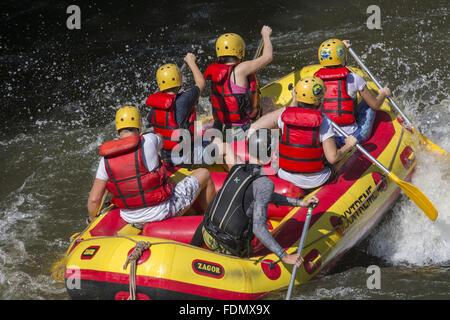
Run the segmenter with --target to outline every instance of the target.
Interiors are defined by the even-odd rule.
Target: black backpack
[[[258,165],[254,164],[239,164],[232,167],[226,178],[222,187],[217,193],[209,205],[204,215],[203,223],[207,232],[229,251],[238,256],[248,255],[250,246],[254,236],[252,230],[252,217],[247,216],[246,211],[254,200],[252,184],[255,179],[261,176]]]

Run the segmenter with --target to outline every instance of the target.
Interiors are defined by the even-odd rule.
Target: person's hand
[[[345,40],[341,41],[343,42],[347,49],[351,47],[351,43],[350,40]]]
[[[295,265],[298,267],[300,267],[304,261],[301,255],[299,254],[287,254],[283,256],[282,261],[285,263]]]
[[[385,99],[386,98],[388,97],[391,96],[391,90],[387,87],[383,87],[385,88],[379,89],[378,93],[379,95],[383,95]]]
[[[358,141],[353,135],[349,135],[345,140],[345,142],[346,146],[350,148],[355,146],[358,142]]]
[[[302,200],[301,205],[301,207],[308,207],[312,206],[314,207],[318,205],[319,201],[319,200],[316,196],[312,195],[307,199]]]
[[[261,34],[263,38],[266,37],[270,37],[272,33],[272,29],[268,26],[264,25],[261,30]]]
[[[184,60],[188,65],[195,64],[196,60],[196,56],[192,53],[188,52],[184,58]]]

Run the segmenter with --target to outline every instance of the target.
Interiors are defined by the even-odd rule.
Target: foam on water
[[[37,198],[35,194],[27,192],[27,184],[31,184],[35,178],[34,173],[25,179],[25,182],[16,190],[10,194],[4,202],[9,204],[8,208],[1,207],[0,210],[0,248],[0,299],[20,299],[26,297],[39,299],[40,297],[36,293],[41,286],[50,285],[51,280],[46,277],[45,281],[34,278],[32,270],[36,263],[35,256],[29,249],[30,243],[28,239],[41,236],[41,231],[39,225],[39,217],[43,212],[44,207]],[[31,296],[27,296],[26,292],[32,292]]]
[[[0,203],[0,299],[31,299],[66,298],[64,284],[51,278],[50,269],[52,265],[67,249],[68,231],[64,226],[70,225],[73,232],[82,227],[82,220],[86,214],[85,202],[88,185],[83,190],[79,186],[90,180],[96,169],[97,150],[101,143],[110,137],[103,128],[66,130],[62,132],[59,121],[47,121],[43,123],[38,123],[33,133],[19,134],[13,139],[0,141],[0,145],[8,156],[5,160],[5,177],[10,183],[2,186],[4,197]],[[109,132],[114,132],[112,123],[107,125]]]
[[[449,205],[450,197],[449,193],[450,187],[450,169],[445,160],[438,159],[424,150],[417,154],[419,164],[411,182],[422,191],[432,201],[439,213],[437,220],[433,222],[409,199],[405,195],[393,208],[392,217],[383,223],[375,232],[370,240],[369,253],[383,258],[389,262],[395,264],[429,265],[438,264],[444,264],[450,262],[450,214]]]
[[[379,226],[371,238],[368,252],[378,256],[393,264],[428,265],[449,263],[450,257],[450,168],[448,159],[422,148],[416,152],[418,165],[412,179],[412,184],[419,188],[432,202],[438,210],[438,219],[433,222],[409,199],[405,195],[395,206],[392,211],[392,216]],[[399,88],[404,94],[400,96],[398,100],[405,101],[405,110],[407,114],[413,114],[418,121],[412,121],[420,124],[421,133],[426,137],[445,150],[450,150],[449,123],[450,100],[447,98],[437,101],[443,94],[448,95],[445,80],[438,77],[439,71],[426,75],[422,75],[410,83],[405,84]],[[426,107],[420,108],[421,104]]]

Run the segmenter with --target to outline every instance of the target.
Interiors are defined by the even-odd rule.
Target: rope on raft
[[[129,295],[128,300],[136,300],[136,273],[137,263],[138,259],[142,256],[143,252],[149,249],[152,244],[150,242],[142,241],[138,241],[133,251],[129,254],[123,267],[125,271],[130,263],[129,289]]]

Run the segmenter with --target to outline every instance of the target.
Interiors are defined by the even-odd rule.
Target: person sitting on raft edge
[[[218,62],[213,63],[208,66],[204,74],[205,79],[211,81],[211,98],[212,112],[214,120],[214,128],[222,131],[225,141],[229,142],[245,140],[250,122],[260,117],[259,90],[256,72],[262,69],[272,61],[273,57],[273,49],[270,37],[272,30],[269,26],[263,26],[261,32],[264,46],[262,55],[253,60],[243,61],[245,53],[245,43],[240,35],[233,33],[227,33],[220,36],[217,40],[215,45]],[[227,132],[231,141],[227,141],[227,136]]]
[[[133,106],[123,106],[116,113],[116,129],[119,135],[119,139],[102,143],[99,152],[102,157],[99,162],[97,173],[90,192],[87,205],[89,213],[88,223],[95,218],[106,190],[112,195],[111,202],[120,209],[121,218],[136,228],[142,229],[145,223],[167,219],[171,217],[183,215],[197,198],[203,212],[207,208],[215,193],[215,187],[208,170],[204,168],[200,168],[192,172],[192,174],[175,184],[167,175],[166,168],[161,163],[158,151],[162,148],[163,142],[159,134],[149,133],[141,135],[142,122],[139,110]]]
[[[357,139],[351,135],[347,138],[344,146],[338,149],[334,139],[335,134],[329,119],[325,118],[320,111],[326,89],[322,79],[315,77],[308,77],[299,81],[295,87],[290,105],[267,114],[251,125],[249,132],[251,133],[261,128],[275,129],[280,127],[282,136],[279,145],[279,169],[277,173],[278,177],[290,182],[303,189],[306,195],[310,193],[331,180],[333,171],[332,166],[344,157],[357,143]]]
[[[249,257],[253,251],[252,242],[255,235],[265,247],[274,253],[285,263],[300,266],[303,262],[301,255],[296,253],[288,254],[273,237],[266,225],[268,205],[272,203],[278,205],[301,207],[306,207],[319,203],[317,197],[313,196],[303,200],[288,197],[274,192],[274,183],[263,172],[262,168],[264,164],[261,159],[272,157],[272,149],[266,147],[271,145],[271,131],[267,129],[259,129],[249,139],[249,163],[240,162],[233,166],[227,176],[223,185],[213,199],[205,213],[204,218],[197,230],[191,244],[200,245],[204,242],[208,248],[216,252],[242,257]],[[203,240],[197,238],[203,234]],[[201,234],[197,231],[201,230]]]
[[[369,90],[364,79],[360,75],[353,73],[346,67],[347,61],[347,50],[351,45],[349,40],[330,39],[325,41],[319,46],[318,53],[318,58],[322,67],[313,75],[320,78],[324,81],[327,90],[325,94],[323,106],[321,110],[334,122],[340,126],[347,134],[352,135],[357,139],[360,144],[366,141],[370,136],[375,116],[375,111],[379,109],[383,103],[385,99],[391,95],[390,89],[386,87],[379,90],[377,97]],[[338,147],[345,145],[345,137],[335,130],[335,141]],[[358,91],[363,100],[358,106],[357,102],[357,95]]]
[[[164,165],[171,166],[176,166],[209,165],[213,164],[218,157],[225,157],[225,163],[233,163],[234,154],[231,148],[221,140],[221,137],[217,137],[212,141],[203,140],[198,145],[194,143],[194,139],[201,139],[201,137],[195,137],[194,126],[196,119],[196,108],[200,96],[206,85],[203,75],[196,63],[196,56],[192,53],[187,53],[183,60],[190,69],[194,78],[195,85],[187,91],[181,91],[182,87],[182,74],[175,64],[169,63],[161,66],[157,69],[156,76],[159,91],[152,94],[146,99],[146,105],[150,108],[147,115],[148,127],[153,128],[153,131],[161,135],[163,139],[163,146],[161,150],[161,157]],[[224,164],[225,169],[228,170],[233,165]],[[208,146],[213,142],[215,146]],[[227,159],[227,152],[229,155]]]

